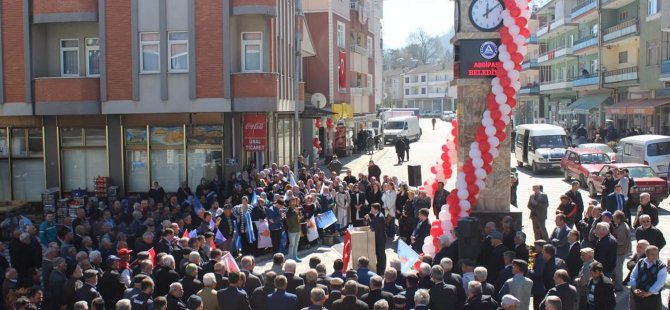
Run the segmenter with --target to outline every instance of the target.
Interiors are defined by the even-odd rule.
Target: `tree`
[[[421,64],[429,64],[441,60],[445,55],[443,46],[439,36],[431,36],[425,32],[424,28],[419,28],[408,36],[408,45],[404,48]]]

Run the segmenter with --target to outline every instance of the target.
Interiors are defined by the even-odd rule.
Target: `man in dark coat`
[[[460,304],[456,287],[453,285],[448,284],[444,282],[444,271],[442,267],[438,265],[432,267],[431,272],[431,280],[436,284],[429,290],[430,300],[429,307],[432,309],[459,309]]]
[[[394,144],[398,160],[398,165],[402,164],[403,161],[404,163],[405,153],[405,147],[406,147],[402,137],[397,137],[396,140]]]
[[[219,309],[242,310],[251,310],[251,309],[248,297],[246,293],[242,288],[242,283],[241,276],[239,272],[233,271],[235,272],[230,272],[228,277],[229,281],[229,287],[218,291],[217,294],[218,305]]]
[[[500,271],[498,275],[497,280],[494,286],[495,288],[495,292],[494,296],[498,296],[500,290],[507,280],[513,278],[514,274],[512,270],[512,263],[515,258],[515,252],[511,251],[506,251],[503,256],[505,263],[505,267]]]
[[[663,234],[659,229],[652,225],[652,221],[649,215],[644,214],[639,217],[639,221],[640,225],[635,232],[636,240],[647,240],[651,246],[653,245],[661,249],[666,245],[666,241]]]
[[[641,215],[646,214],[650,216],[651,220],[652,226],[657,226],[659,222],[658,208],[650,202],[650,195],[647,193],[641,193],[640,196],[640,201],[639,210],[636,216],[633,227],[636,228],[640,226],[641,224],[639,221]]]
[[[246,279],[244,289],[249,297],[257,287],[261,287],[263,284],[261,277],[257,276],[258,275],[253,274],[253,268],[255,267],[254,258],[251,256],[246,256],[242,258],[240,266],[241,272],[245,274]]]
[[[64,295],[64,289],[67,278],[65,274],[66,268],[67,270],[67,265],[64,259],[60,257],[58,257],[53,260],[53,269],[49,277],[49,281],[46,286],[45,293],[45,309],[50,309],[49,306],[51,306],[51,309],[58,309],[65,304]]]
[[[580,270],[583,264],[581,257],[580,250],[581,252],[581,246],[579,242],[580,237],[580,233],[575,228],[569,232],[568,236],[569,246],[568,254],[565,260],[566,264],[568,268],[567,270],[569,274],[571,279],[573,279],[578,276]]]
[[[180,276],[175,270],[175,262],[173,257],[169,256],[165,256],[163,259],[162,264],[157,267],[154,273],[153,277],[156,283],[153,295],[154,297],[163,296],[167,295],[169,290],[169,284],[180,281]]]
[[[503,234],[498,231],[494,231],[494,232],[490,234],[491,242],[493,249],[488,257],[486,267],[488,271],[486,282],[491,283],[496,283],[497,278],[498,274],[505,266],[504,255],[508,250],[502,243]]]
[[[163,230],[161,234],[161,238],[158,242],[155,249],[156,254],[161,253],[165,253],[171,255],[172,255],[173,249],[172,244],[171,246],[171,241],[174,237],[174,232],[171,228],[167,228]]]
[[[264,286],[255,289],[250,298],[251,306],[252,310],[263,310],[267,308],[267,297],[275,292],[275,286],[274,282],[277,276],[275,272],[270,271],[265,274],[265,282]]]
[[[576,180],[571,182],[571,189],[564,194],[577,206],[577,210],[575,216],[574,222],[581,220],[583,215],[584,209],[584,203],[580,192],[579,191],[580,186],[587,184],[582,184]]]
[[[587,294],[592,295],[594,297],[592,302],[587,301],[589,308],[586,309],[603,310],[610,310],[616,308],[616,299],[614,291],[614,286],[611,279],[603,275],[603,265],[597,261],[591,264],[590,273],[591,279],[587,287],[588,289]]]
[[[406,161],[409,161],[410,142],[410,141],[407,136],[403,136],[403,141],[405,145],[405,150],[406,154],[405,159],[406,157]]]
[[[361,300],[357,298],[357,282],[350,280],[345,283],[343,291],[344,297],[338,300],[334,301],[332,305],[331,310],[368,310],[369,308],[367,304]]]
[[[92,300],[96,298],[101,297],[100,293],[97,291],[96,287],[98,280],[98,275],[97,271],[93,270],[86,270],[84,273],[84,284],[80,288],[75,291],[75,302],[80,301],[85,301],[90,307]]]
[[[481,283],[475,281],[471,281],[468,285],[468,298],[465,303],[464,307],[461,309],[470,310],[498,310],[498,303],[490,296],[482,294],[482,288]]]
[[[275,284],[276,290],[274,293],[267,295],[267,299],[266,302],[268,306],[267,309],[290,310],[299,309],[299,304],[297,296],[286,291],[287,283],[287,279],[282,275],[275,277]],[[221,309],[225,309],[222,306]]]
[[[197,279],[198,272],[198,268],[196,264],[191,263],[186,266],[185,271],[185,276],[179,281],[182,285],[183,291],[184,292],[182,300],[185,303],[191,295],[197,294],[200,290],[204,288],[203,283]]]
[[[284,275],[287,279],[287,292],[295,294],[297,287],[304,284],[304,280],[300,277],[295,274],[296,267],[296,263],[292,260],[287,260],[284,265]]]
[[[107,270],[103,274],[98,285],[98,290],[105,301],[105,307],[108,309],[114,309],[116,302],[121,299],[126,288],[121,279],[119,272],[119,258],[114,255],[110,255],[107,259]]]
[[[516,258],[516,259],[520,259],[525,261],[528,262],[529,258],[529,251],[528,246],[526,243],[526,235],[525,233],[521,231],[517,231],[514,242],[515,244],[514,250]]]
[[[594,252],[594,256],[595,260],[603,264],[604,273],[607,277],[611,277],[616,266],[616,262],[617,240],[610,234],[609,223],[602,222],[597,224],[595,229],[595,233],[598,238]]]
[[[369,215],[366,215],[366,218],[371,229],[375,234],[375,251],[377,260],[376,269],[377,273],[381,274],[385,271],[386,265],[386,260],[385,245],[386,241],[385,224],[385,219],[381,211],[381,205],[378,203],[373,203],[371,206],[371,211]]]
[[[169,292],[166,296],[167,305],[167,309],[174,310],[187,310],[186,304],[181,299],[185,296],[182,285],[177,282],[175,283],[171,283],[169,288]]]
[[[363,295],[361,299],[366,303],[370,309],[373,309],[376,302],[380,300],[386,300],[390,304],[392,304],[392,300],[394,295],[388,292],[382,290],[383,282],[382,278],[379,276],[373,276],[370,280],[370,292]]]
[[[313,288],[320,288],[324,290],[324,292],[328,292],[328,287],[317,283],[318,277],[318,273],[315,269],[311,269],[306,272],[305,279],[305,284],[301,285],[296,288],[296,294],[298,299],[298,303],[299,309],[310,306],[311,304],[311,292]]]
[[[429,215],[429,211],[426,209],[421,209],[419,212],[419,222],[416,227],[415,227],[411,237],[412,249],[418,253],[423,253],[423,247],[425,238],[430,235],[431,226],[428,220]]]
[[[370,178],[374,177],[377,181],[380,181],[381,171],[380,167],[379,166],[375,164],[373,160],[371,160],[369,161],[368,170],[368,177]]]
[[[441,207],[446,204],[447,199],[450,193],[450,192],[445,189],[444,188],[444,182],[438,182],[437,189],[435,193],[434,192],[433,205],[433,212],[436,217],[438,217]]]
[[[555,272],[554,278],[555,286],[548,291],[546,296],[553,296],[557,296],[561,299],[562,303],[562,310],[576,310],[578,307],[578,295],[575,287],[569,284],[570,278],[567,270],[560,269]],[[544,310],[545,308],[546,297],[545,298],[540,305],[540,309]]]

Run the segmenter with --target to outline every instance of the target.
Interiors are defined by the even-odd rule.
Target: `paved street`
[[[530,169],[524,168],[519,169],[519,186],[517,192],[519,205],[523,215],[523,230],[528,236],[528,244],[532,244],[534,240],[531,226],[528,220],[530,213],[526,206],[528,199],[532,192],[532,184],[542,184],[549,198],[549,209],[548,214],[554,214],[559,202],[559,196],[570,189],[570,185],[562,179],[562,174],[558,170],[543,173],[539,175],[533,175]],[[431,127],[430,119],[421,119],[421,124],[423,131],[423,135],[420,141],[411,144],[409,164],[421,164],[422,175],[423,181],[431,176],[430,167],[438,158],[441,152],[440,148],[451,129],[450,123],[438,121],[434,132]],[[389,144],[385,149],[372,155],[372,159],[382,168],[382,175],[395,175],[401,180],[407,180],[407,163],[397,166],[397,160],[393,147]],[[304,256],[319,255],[332,273],[332,260],[341,256],[342,243],[332,247],[323,247],[300,254]],[[370,156],[364,155],[362,156],[351,156],[342,160],[346,168],[351,168],[354,174],[367,171],[367,164]],[[662,231],[670,231],[670,215],[668,211],[668,200],[660,204],[660,223],[658,228]],[[617,309],[628,309],[628,297],[626,292],[620,292],[617,297]],[[258,263],[258,268],[263,269],[270,266],[272,262],[265,258]],[[670,247],[665,247],[661,252],[661,259],[665,260],[670,257]],[[555,227],[553,218],[548,218],[546,226],[549,232]],[[300,273],[308,270],[306,258],[298,267]],[[665,306],[668,298],[668,290],[663,290],[663,302]],[[447,189],[453,189],[455,176],[447,184]],[[588,192],[582,189],[582,196],[588,200]],[[386,255],[394,256],[393,249],[389,248]],[[633,239],[633,250],[635,241]]]

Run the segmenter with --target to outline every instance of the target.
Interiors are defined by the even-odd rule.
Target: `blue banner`
[[[335,215],[332,210],[317,215],[315,216],[315,220],[318,228],[323,229],[324,229],[337,222],[337,219]]]
[[[406,273],[414,268],[415,262],[421,258],[411,247],[401,240],[398,240],[398,250],[397,248],[398,257],[401,262],[401,272]]]

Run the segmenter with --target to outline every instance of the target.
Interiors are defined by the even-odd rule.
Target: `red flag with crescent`
[[[346,74],[347,70],[346,61],[346,52],[340,50],[339,55],[339,68],[338,66],[339,74],[339,88],[342,89],[346,89],[347,85],[346,84]]]
[[[351,240],[351,235],[349,231],[347,229],[345,236],[343,250],[343,256],[342,258],[344,265],[342,272],[345,274],[348,268],[351,256],[351,247],[352,249]]]

